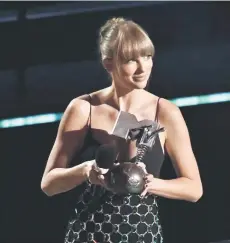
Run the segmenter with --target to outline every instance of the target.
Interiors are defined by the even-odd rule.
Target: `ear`
[[[112,59],[109,59],[107,58],[102,61],[103,66],[107,71],[107,72],[111,73],[113,69],[113,64]]]

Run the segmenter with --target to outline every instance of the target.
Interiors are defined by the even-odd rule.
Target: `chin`
[[[144,82],[135,82],[134,84],[136,89],[145,89],[147,85],[147,81],[142,81]]]

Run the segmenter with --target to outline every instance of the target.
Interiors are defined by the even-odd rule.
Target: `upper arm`
[[[85,100],[80,98],[76,98],[70,102],[65,111],[61,120],[53,147],[50,153],[46,166],[45,170],[44,175],[48,173],[51,170],[55,168],[63,168],[67,166],[75,152],[77,152],[82,146],[84,142],[84,139],[88,129],[88,124],[90,109],[90,103]]]
[[[187,126],[179,108],[170,102],[165,100],[164,99],[164,103],[162,110],[163,121],[166,131],[166,137],[165,146],[167,151],[172,161],[177,174],[179,176],[185,177],[194,180],[200,180],[200,176],[198,168],[197,163],[192,147],[188,130]]]

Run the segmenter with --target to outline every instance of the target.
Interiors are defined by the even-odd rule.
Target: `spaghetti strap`
[[[91,116],[92,110],[91,104],[92,98],[90,94],[88,94],[89,98],[90,107],[90,111],[89,115],[88,124],[91,131],[91,118],[92,120]]]
[[[160,97],[158,97],[156,108],[155,119],[153,119],[157,122],[158,122],[158,118],[159,106]]]

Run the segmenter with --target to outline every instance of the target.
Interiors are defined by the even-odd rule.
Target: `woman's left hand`
[[[153,190],[154,176],[151,174],[147,174],[145,178],[145,187],[142,193],[141,194],[142,198],[143,197],[148,193],[151,193],[152,188]]]

